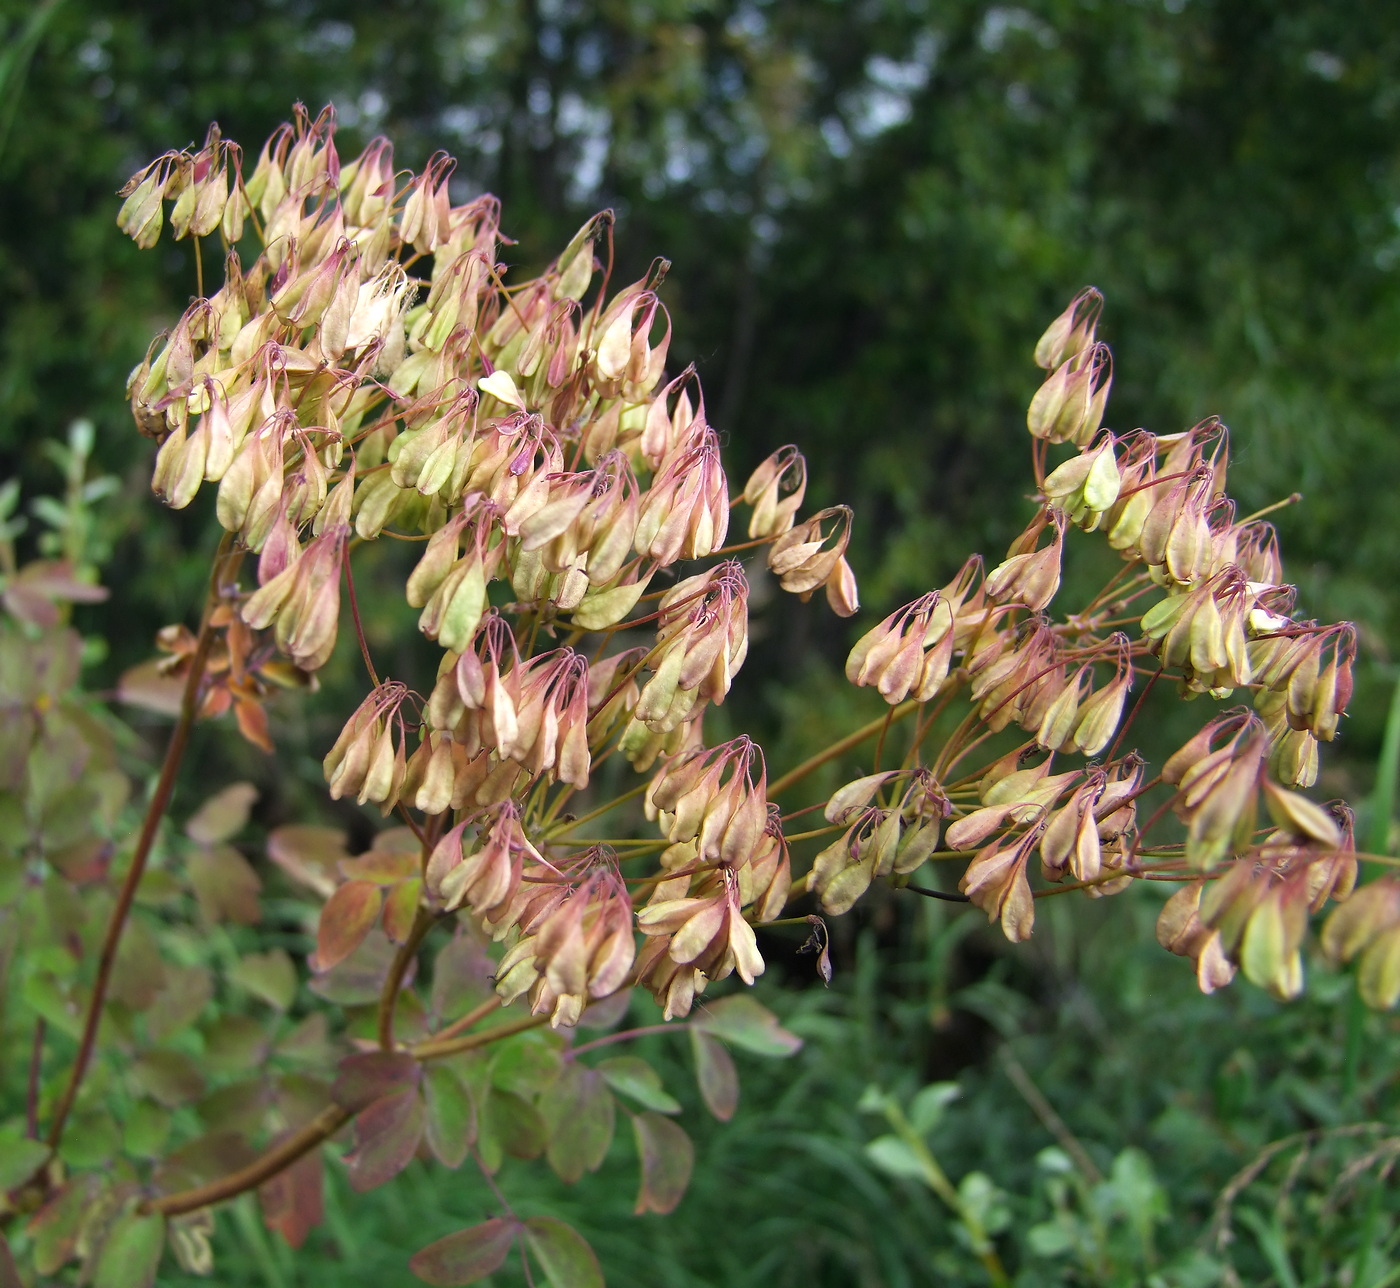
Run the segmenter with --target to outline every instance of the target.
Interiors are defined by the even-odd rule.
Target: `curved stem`
[[[899,705],[826,748],[769,784],[767,794],[769,799],[808,776],[817,769],[906,716],[918,708],[919,702],[911,700]]]
[[[396,1004],[403,978],[419,947],[437,919],[427,908],[419,907],[414,922],[405,941],[399,948],[387,974],[380,995],[377,1018],[377,1034],[380,1050],[387,1052],[392,1051],[395,1046],[393,1033]]]
[[[120,940],[160,823],[170,803],[177,773],[197,714],[201,686],[214,638],[212,610],[217,599],[220,573],[232,546],[232,534],[226,534],[215,557],[210,589],[182,697],[179,717],[171,734],[160,774],[146,811],[133,855],[104,934],[97,972],[85,1017],[77,1055],[69,1079],[58,1101],[47,1139],[56,1151],[76,1097],[90,1063]]]
[[[326,1108],[304,1127],[245,1167],[207,1184],[155,1198],[142,1205],[145,1212],[173,1216],[197,1210],[232,1198],[256,1187],[281,1172],[333,1135],[352,1117],[352,1112],[338,1104]]]
[[[549,1023],[549,1015],[538,1015],[449,1040],[439,1038],[429,1039],[409,1047],[408,1052],[419,1060],[440,1058],[476,1048]]]

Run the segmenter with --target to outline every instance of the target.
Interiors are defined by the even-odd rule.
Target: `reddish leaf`
[[[295,967],[289,955],[283,949],[273,949],[266,953],[245,955],[229,970],[229,979],[278,1010],[285,1011],[290,1005],[295,995],[297,979]]]
[[[386,975],[397,950],[378,927],[371,929],[357,949],[332,970],[314,975],[307,985],[313,993],[340,1006],[358,1006],[378,1002]],[[409,985],[415,972],[416,961],[411,961],[403,981],[405,990]]]
[[[802,1039],[781,1027],[775,1015],[749,996],[741,994],[727,997],[700,1008],[690,1022],[693,1027],[760,1055],[786,1057],[795,1053],[802,1045]]]
[[[416,1276],[436,1288],[451,1288],[476,1282],[500,1268],[508,1255],[521,1226],[514,1218],[498,1217],[447,1236],[416,1253],[409,1261],[409,1267]]]
[[[375,848],[355,857],[341,860],[337,867],[345,878],[371,881],[377,884],[388,886],[420,874],[420,858],[418,844],[415,839],[412,850]]]
[[[688,1136],[674,1121],[654,1113],[647,1112],[634,1116],[633,1123],[641,1164],[641,1183],[634,1211],[638,1215],[650,1211],[665,1215],[675,1209],[684,1194],[692,1172],[694,1157],[693,1145]]]
[[[217,923],[226,919],[242,925],[257,924],[261,914],[258,898],[262,882],[247,859],[235,848],[224,843],[209,848],[196,851],[187,860],[187,873],[202,915],[210,922]]]
[[[110,984],[110,997],[135,1010],[144,1010],[153,1003],[165,984],[165,972],[158,946],[153,936],[138,920],[129,921],[119,946]]]
[[[492,995],[494,964],[480,936],[464,921],[459,921],[456,935],[440,949],[434,961],[432,973],[431,1004],[433,1012],[440,1022],[453,1020]]]
[[[8,1243],[3,1233],[0,1233],[0,1288],[24,1288],[15,1262]]]
[[[186,823],[185,832],[192,840],[204,845],[214,845],[231,840],[247,823],[252,805],[258,798],[258,789],[249,782],[238,782],[228,786],[205,801]]]
[[[324,1214],[323,1197],[323,1160],[319,1150],[313,1150],[260,1187],[258,1193],[265,1224],[269,1229],[279,1233],[292,1249],[300,1248],[311,1230],[321,1223]]]
[[[122,702],[168,717],[177,717],[181,710],[185,681],[180,677],[163,673],[161,669],[163,659],[155,658],[127,669],[118,679],[117,696]]]
[[[602,1074],[597,1070],[571,1062],[562,1075],[542,1098],[540,1107],[549,1138],[547,1158],[550,1165],[565,1183],[574,1183],[587,1171],[595,1171],[603,1160],[614,1133],[616,1105]]]
[[[253,1161],[258,1154],[240,1132],[219,1128],[188,1142],[162,1160],[155,1176],[156,1189],[162,1192],[172,1192],[200,1185],[239,1170]]]
[[[375,1051],[350,1056],[341,1061],[331,1095],[336,1104],[356,1112],[378,1099],[417,1086],[423,1067],[407,1052],[387,1052]]]
[[[345,834],[337,829],[307,825],[288,825],[276,829],[270,834],[267,844],[268,857],[299,884],[324,898],[329,896],[339,883],[337,868],[340,861],[348,857]]]
[[[415,878],[397,883],[386,894],[383,913],[383,929],[393,943],[402,944],[407,941],[413,925],[422,893],[422,880]]]
[[[322,909],[318,929],[316,956],[313,969],[322,972],[330,969],[350,955],[363,941],[380,913],[383,892],[377,885],[363,881],[350,881],[335,891]]]
[[[194,1021],[202,1012],[212,996],[213,982],[209,971],[203,965],[165,966],[165,986],[146,1014],[146,1032],[151,1041],[160,1042]]]
[[[423,1134],[424,1116],[423,1104],[416,1088],[410,1088],[376,1100],[354,1119],[356,1146],[345,1158],[350,1186],[358,1192],[364,1192],[386,1182],[403,1169],[413,1157]]]
[[[97,1259],[93,1280],[94,1288],[152,1288],[165,1243],[165,1218],[159,1215],[141,1215],[131,1212],[119,1218],[108,1233]]]
[[[51,1276],[71,1258],[87,1210],[94,1200],[100,1184],[98,1177],[92,1173],[83,1173],[68,1181],[30,1220],[25,1231],[33,1241],[33,1261],[35,1270],[42,1276]]]
[[[214,1073],[237,1073],[261,1064],[266,1055],[267,1037],[263,1024],[247,1016],[225,1014],[202,1028],[204,1043],[203,1063]]]
[[[318,1068],[324,1068],[333,1063],[335,1053],[329,1034],[327,1017],[322,1011],[315,1011],[300,1021],[276,1043],[276,1054],[286,1059]]]
[[[434,1154],[444,1165],[454,1169],[461,1165],[476,1137],[477,1127],[475,1106],[469,1091],[452,1069],[442,1064],[434,1064],[427,1069],[424,1079],[426,1118],[426,1138]]]
[[[736,1110],[739,1097],[739,1086],[737,1072],[733,1060],[725,1046],[715,1038],[702,1031],[690,1029],[698,1085],[704,1102],[714,1116],[722,1121],[730,1120]]]
[[[184,1053],[170,1050],[153,1050],[139,1057],[131,1067],[131,1073],[140,1089],[158,1103],[168,1108],[174,1108],[198,1098],[204,1090],[204,1075],[194,1058]]]
[[[527,1244],[552,1288],[604,1288],[604,1281],[597,1259],[590,1246],[573,1228],[554,1218],[538,1217],[524,1222],[524,1231]]]

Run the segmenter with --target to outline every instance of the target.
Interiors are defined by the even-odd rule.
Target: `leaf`
[[[165,970],[165,985],[146,1013],[146,1031],[150,1041],[158,1043],[184,1028],[199,1016],[212,997],[213,983],[209,970],[201,965],[180,966],[166,965]]]
[[[423,1083],[426,1114],[426,1139],[435,1156],[447,1167],[455,1169],[464,1161],[477,1134],[476,1109],[470,1093],[454,1070],[443,1064],[434,1064],[426,1070]]]
[[[67,1262],[73,1254],[84,1217],[101,1183],[94,1173],[83,1173],[70,1180],[32,1217],[25,1231],[33,1241],[33,1265],[40,1276],[51,1276]]]
[[[153,1285],[165,1242],[165,1218],[157,1214],[143,1216],[132,1212],[119,1218],[110,1230],[98,1256],[93,1281],[94,1288],[149,1288]]]
[[[344,1157],[350,1186],[358,1192],[364,1192],[383,1184],[403,1169],[413,1157],[423,1134],[424,1110],[417,1088],[412,1087],[375,1100],[354,1119],[355,1148]]]
[[[495,1086],[523,1097],[531,1097],[545,1090],[555,1082],[563,1070],[563,1058],[553,1037],[534,1032],[529,1032],[502,1044],[492,1067],[492,1081]]]
[[[540,1110],[548,1133],[547,1160],[558,1176],[567,1183],[574,1183],[587,1171],[595,1171],[601,1164],[614,1134],[616,1105],[601,1071],[571,1062],[557,1082],[541,1098]]]
[[[380,930],[376,928],[370,931],[357,949],[331,971],[313,975],[308,984],[309,989],[317,995],[340,1006],[354,1006],[377,1003],[388,971],[395,954],[394,947]],[[411,961],[402,986],[407,989],[415,969],[415,963]]]
[[[739,1085],[737,1071],[732,1058],[726,1047],[710,1034],[692,1028],[690,1032],[698,1086],[707,1108],[719,1121],[729,1121],[736,1111],[739,1097]]]
[[[489,1169],[493,1171],[499,1166],[503,1152],[522,1159],[536,1158],[544,1152],[547,1145],[547,1133],[543,1120],[534,1106],[520,1097],[493,1087],[478,1108],[479,1139],[478,1146]]]
[[[422,894],[422,879],[415,878],[399,882],[390,888],[385,897],[383,913],[383,929],[390,940],[396,944],[402,944],[406,942],[412,929]]]
[[[229,971],[229,979],[279,1011],[287,1011],[295,995],[297,980],[295,967],[290,957],[284,950],[275,948],[266,953],[249,954],[239,959]]]
[[[650,1112],[634,1115],[633,1126],[641,1163],[641,1183],[634,1210],[637,1215],[650,1211],[665,1215],[675,1209],[685,1192],[693,1169],[694,1149],[691,1140],[682,1128],[672,1120]]]
[[[904,1140],[892,1135],[884,1135],[868,1143],[864,1151],[869,1160],[880,1170],[891,1176],[902,1179],[913,1179],[922,1181],[926,1179],[923,1165],[915,1151]]]
[[[914,1096],[909,1105],[908,1116],[910,1124],[919,1135],[927,1135],[942,1121],[946,1107],[959,1097],[961,1089],[956,1082],[939,1082],[926,1085]]]
[[[250,1079],[226,1085],[206,1096],[196,1105],[196,1111],[207,1129],[253,1134],[261,1127],[270,1099],[270,1089],[262,1076],[256,1076]]]
[[[144,1010],[153,1003],[165,984],[165,970],[155,938],[140,921],[134,919],[127,924],[119,946],[111,978],[109,995],[134,1010]]]
[[[681,1112],[681,1105],[665,1091],[659,1073],[641,1057],[623,1056],[600,1062],[597,1068],[613,1089],[629,1097],[644,1108],[670,1114]]]
[[[432,973],[431,1002],[432,1011],[439,1021],[451,1021],[491,996],[494,991],[492,980],[494,964],[479,935],[473,932],[466,922],[459,921],[456,935],[440,949],[434,961]]]
[[[247,782],[235,782],[205,801],[186,823],[185,834],[198,843],[211,846],[228,841],[247,824],[252,804],[259,798],[258,788]]]
[[[420,874],[419,843],[409,834],[411,848],[379,848],[379,845],[359,856],[341,860],[337,866],[341,874],[347,879],[367,880],[379,885],[389,886]]]
[[[331,1095],[336,1104],[356,1112],[378,1099],[417,1086],[423,1068],[409,1053],[373,1051],[350,1056],[341,1061]]]
[[[202,915],[213,924],[228,920],[241,925],[258,924],[261,914],[258,898],[262,882],[247,859],[231,845],[221,844],[191,853],[187,862],[187,874]]]
[[[338,864],[348,857],[345,833],[335,828],[294,824],[276,828],[267,839],[267,856],[298,884],[324,898],[329,897],[339,883]]]
[[[554,1218],[536,1217],[524,1222],[524,1232],[527,1245],[552,1288],[604,1288],[604,1281],[596,1256],[590,1246],[572,1227]]]
[[[8,1242],[3,1233],[0,1233],[0,1288],[24,1288]]]
[[[323,1159],[320,1150],[312,1150],[259,1188],[258,1195],[265,1225],[282,1236],[290,1248],[297,1249],[301,1247],[310,1231],[322,1222],[324,1215],[323,1182]]]
[[[775,1057],[791,1057],[802,1045],[802,1039],[780,1026],[776,1016],[752,998],[742,994],[723,998],[704,1007],[691,1021],[693,1027],[756,1054]]]
[[[147,1101],[141,1101],[134,1106],[123,1125],[123,1151],[131,1157],[153,1159],[159,1156],[162,1152],[171,1127],[171,1115],[169,1111]]]
[[[117,696],[121,702],[161,715],[173,718],[179,715],[182,707],[184,679],[166,674],[160,669],[165,659],[154,658],[126,669],[117,680]]]
[[[416,1253],[409,1261],[409,1269],[425,1282],[438,1288],[445,1288],[477,1282],[502,1266],[522,1226],[515,1218],[497,1217],[444,1237]]]
[[[203,1061],[210,1071],[217,1073],[237,1073],[261,1063],[266,1056],[267,1036],[263,1025],[249,1016],[227,1014],[202,1027],[204,1043]]]
[[[48,1145],[39,1141],[20,1137],[17,1129],[0,1133],[0,1194],[23,1185],[48,1161],[52,1151]]]
[[[378,886],[366,881],[350,881],[340,887],[332,894],[322,910],[318,927],[316,959],[312,967],[319,973],[330,969],[350,955],[363,941],[379,915],[382,901],[382,891]]]
[[[204,1076],[197,1062],[187,1054],[170,1050],[155,1050],[143,1054],[131,1065],[131,1075],[140,1089],[165,1108],[174,1108],[194,1100],[202,1094],[205,1083]]]

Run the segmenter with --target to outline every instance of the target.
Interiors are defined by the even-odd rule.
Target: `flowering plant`
[[[1096,335],[1102,297],[1082,290],[1034,348],[1047,377],[1028,409],[1037,510],[999,563],[972,556],[949,583],[882,618],[850,650],[845,677],[884,699],[885,712],[776,778],[750,736],[707,742],[705,712],[724,702],[747,653],[751,576],[849,616],[859,611],[845,506],[804,513],[806,466],[797,447],[780,448],[733,490],[693,368],[669,377],[663,259],[632,285],[612,287],[612,213],[595,215],[538,278],[504,282],[496,200],[452,204],[447,155],[404,179],[382,138],[342,165],[330,109],[314,120],[299,109],[244,175],[240,150],[213,127],[202,149],[164,154],[130,180],[118,223],[147,249],[162,233],[224,246],[224,280],[153,343],[128,385],[136,426],[156,443],[153,490],[176,509],[211,485],[223,531],[199,628],[162,631],[160,675],[179,686],[178,722],[137,835],[125,841],[112,813],[97,867],[36,835],[32,886],[59,903],[86,882],[105,891],[100,924],[84,920],[52,1023],[75,1044],[53,1086],[41,1085],[48,1011],[40,1004],[26,1131],[2,1180],[39,1274],[79,1261],[99,1286],[151,1283],[167,1241],[186,1269],[209,1270],[210,1206],[257,1189],[267,1223],[296,1246],[321,1216],[320,1144],[348,1131],[351,1186],[381,1185],[424,1151],[452,1169],[471,1159],[491,1181],[505,1154],[544,1158],[568,1182],[601,1165],[621,1104],[632,1121],[642,1172],[637,1212],[672,1210],[689,1180],[693,1150],[654,1071],[637,1057],[594,1055],[639,1031],[616,1028],[639,988],[692,1037],[702,1097],[718,1117],[733,1114],[738,1077],[728,1047],[784,1056],[799,1042],[742,991],[706,1001],[712,983],[763,974],[762,927],[807,921],[827,975],[824,918],[844,914],[876,882],[975,905],[1014,942],[1033,933],[1038,899],[1074,890],[1105,897],[1140,881],[1177,883],[1157,923],[1162,946],[1191,960],[1207,993],[1240,972],[1283,998],[1301,991],[1308,915],[1337,902],[1321,931],[1324,952],[1359,964],[1362,997],[1383,1008],[1400,999],[1400,883],[1387,877],[1357,889],[1351,811],[1306,797],[1350,696],[1355,630],[1298,618],[1271,524],[1237,514],[1226,491],[1229,433],[1214,419],[1172,436],[1103,429],[1112,359]],[[224,976],[271,1010],[269,1025],[203,1019],[215,984],[206,964],[154,961],[132,907],[153,882],[211,924],[257,921],[259,877],[230,841],[247,820],[253,792],[235,784],[194,812],[179,843],[157,844],[192,723],[232,710],[244,737],[272,752],[265,704],[286,683],[310,684],[346,629],[355,636],[370,686],[323,760],[329,793],[398,817],[359,855],[335,829],[296,824],[271,833],[268,857],[317,901],[311,991],[350,1008],[346,1030],[332,1036],[321,1010],[290,1026],[298,970],[283,948],[237,955]],[[470,1283],[519,1255],[557,1288],[602,1282],[581,1236],[554,1218],[519,1218],[498,1190],[499,1213],[423,1248],[410,1264],[430,1284]],[[433,676],[383,675],[361,628],[352,569],[359,549],[384,537],[420,547],[403,592],[442,655]],[[84,1151],[67,1129],[86,1109],[101,1035],[159,1109],[136,1145]],[[1198,733],[1154,770],[1129,739],[1167,679],[1208,713]],[[821,802],[822,824],[795,831],[780,798],[817,769],[874,744],[874,763]],[[1059,602],[1065,545],[1092,537],[1122,557],[1109,582],[1071,612]],[[211,1100],[206,1074],[228,1070],[247,1093],[201,1115],[210,1133],[158,1162],[174,1109]],[[26,712],[25,745],[40,748],[65,710],[32,684],[5,697]],[[22,572],[7,582],[14,641],[57,628],[55,614],[24,607]],[[994,1282],[1006,1279],[987,1238],[977,1250]],[[16,931],[42,943],[53,916]],[[9,787],[34,790],[21,764]]]

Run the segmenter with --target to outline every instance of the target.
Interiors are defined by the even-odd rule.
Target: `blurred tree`
[[[235,138],[260,139],[296,99],[336,103],[348,141],[391,130],[412,165],[441,143],[464,159],[455,183],[500,194],[522,264],[535,264],[593,208],[613,204],[628,226],[627,246],[671,255],[681,267],[667,289],[678,327],[676,358],[698,362],[715,420],[753,461],[789,437],[811,444],[818,494],[857,505],[857,560],[873,602],[911,596],[944,577],[970,544],[995,550],[1019,519],[985,517],[1032,386],[1024,351],[1074,287],[1092,280],[1108,294],[1107,332],[1131,378],[1110,403],[1110,424],[1169,430],[1218,412],[1240,430],[1239,488],[1260,506],[1299,489],[1309,504],[1278,516],[1307,598],[1320,614],[1356,616],[1377,642],[1397,622],[1400,546],[1389,500],[1400,474],[1400,449],[1388,427],[1399,411],[1400,209],[1400,26],[1390,5],[1178,0],[1106,6],[1087,0],[1041,0],[1023,5],[837,0],[426,0],[236,0],[213,11],[139,0],[49,0],[25,80],[6,72],[15,121],[0,156],[3,450],[32,462],[36,440],[78,413],[98,418],[109,468],[136,455],[118,393],[153,319],[173,318],[193,279],[183,250],[146,263],[111,230],[114,188],[149,154],[196,139],[212,116]],[[146,590],[173,612],[187,588],[167,575]],[[34,6],[4,20],[12,49]]]

